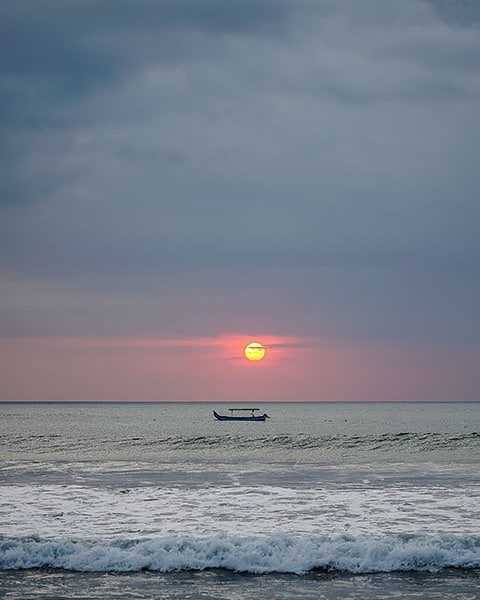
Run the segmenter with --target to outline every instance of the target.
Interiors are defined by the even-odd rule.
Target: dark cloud
[[[10,77],[12,92],[18,80],[38,87],[36,93],[42,93],[42,85],[53,88],[53,92],[72,98],[99,86],[106,86],[126,69],[148,61],[170,61],[179,53],[191,59],[195,58],[194,47],[187,55],[185,34],[190,34],[190,41],[196,46],[195,33],[213,35],[278,33],[286,27],[293,5],[285,0],[246,0],[241,3],[227,4],[218,0],[199,2],[192,0],[119,0],[114,7],[107,1],[74,0],[67,3],[57,1],[40,1],[34,6],[7,0],[0,6],[0,71],[8,87]]]
[[[262,301],[253,307],[271,329],[280,330],[289,313],[299,315],[288,334],[329,331],[346,335],[451,337],[462,341],[480,339],[472,323],[478,291],[479,150],[478,121],[480,38],[472,5],[408,0],[401,3],[267,0],[227,3],[221,0],[55,1],[33,3],[3,1],[0,7],[0,199],[1,271],[31,284],[9,284],[12,298],[2,312],[3,332],[104,332],[149,330],[207,334],[218,320],[239,330],[250,322],[253,297]],[[158,309],[158,295],[170,299]],[[224,306],[238,314],[235,324]],[[27,292],[33,301],[19,301]]]
[[[35,195],[25,180],[25,174],[20,162],[15,160],[14,155],[28,152],[29,139],[23,146],[19,138],[27,132],[49,133],[83,123],[88,119],[79,106],[86,95],[114,87],[133,72],[153,63],[169,63],[198,60],[201,55],[218,52],[219,45],[210,43],[208,37],[235,34],[277,34],[286,27],[293,4],[284,0],[247,1],[228,5],[217,0],[198,2],[191,0],[140,0],[136,2],[121,0],[113,6],[107,1],[74,0],[68,3],[44,0],[34,6],[7,0],[0,7],[0,155],[3,164],[0,203],[9,206],[27,201]]]
[[[474,0],[428,0],[428,1],[440,17],[441,17],[448,23],[465,26],[465,27],[474,28],[480,24],[480,4]]]

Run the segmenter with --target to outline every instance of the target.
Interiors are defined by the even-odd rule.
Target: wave
[[[174,449],[205,448],[222,448],[220,447],[257,449],[268,448],[304,449],[356,449],[360,450],[399,449],[403,448],[427,450],[472,447],[480,447],[480,432],[446,434],[433,432],[427,433],[401,432],[379,434],[357,435],[315,436],[301,433],[297,434],[282,434],[258,436],[227,435],[205,436],[173,436],[152,440],[142,440],[138,438],[119,441],[120,444],[170,447]]]
[[[339,451],[345,450],[364,451],[390,451],[425,452],[440,450],[468,449],[475,450],[480,448],[480,432],[459,433],[415,432],[392,433],[357,435],[341,435],[321,436],[302,433],[294,434],[249,435],[235,434],[188,436],[182,435],[151,439],[142,437],[133,437],[101,440],[86,438],[76,440],[66,439],[52,439],[60,436],[39,436],[15,437],[7,441],[11,448],[32,450],[32,445],[38,452],[83,450],[90,449],[94,445],[109,446],[117,449],[128,448],[160,448],[167,451],[187,450],[212,450],[225,448],[243,450],[281,449],[292,450],[317,449]]]
[[[271,537],[218,535],[196,537],[180,535],[145,540],[83,540],[65,539],[53,540],[34,538],[0,538],[0,569],[58,568],[72,571],[93,572],[131,572],[147,570],[163,572],[219,568],[237,572],[263,574],[275,572],[301,574],[314,570],[337,571],[357,574],[399,571],[436,571],[446,568],[474,569],[480,567],[480,536],[441,535],[437,536],[418,535],[350,536],[295,536],[279,534]]]

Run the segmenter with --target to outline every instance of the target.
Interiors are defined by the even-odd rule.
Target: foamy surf
[[[451,535],[439,536],[414,535],[362,537],[344,536],[296,536],[278,535],[270,537],[245,537],[226,535],[195,537],[177,535],[146,540],[92,541],[67,539],[52,540],[32,538],[0,538],[0,569],[56,568],[84,572],[132,572],[145,570],[161,572],[188,570],[222,569],[255,574],[280,573],[302,574],[315,569],[359,574],[400,571],[438,571],[445,568],[471,569],[480,567],[480,536]]]

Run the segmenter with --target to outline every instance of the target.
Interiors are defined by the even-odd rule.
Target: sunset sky
[[[83,0],[1,1],[0,12],[0,400],[480,400],[480,2],[440,0],[244,0],[235,3],[222,0]],[[243,357],[243,346],[254,339],[267,347],[266,359],[251,364]]]

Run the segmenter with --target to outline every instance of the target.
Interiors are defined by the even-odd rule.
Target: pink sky
[[[23,337],[0,339],[0,399],[7,400],[183,400],[189,401],[274,400],[293,401],[354,400],[477,400],[470,391],[479,388],[480,379],[476,365],[480,364],[480,353],[465,349],[439,346],[378,343],[355,343],[337,339],[298,338],[264,334],[226,334],[213,337],[179,338],[139,337]],[[257,340],[269,347],[267,356],[261,363],[250,363],[242,357],[242,347],[251,340]]]

